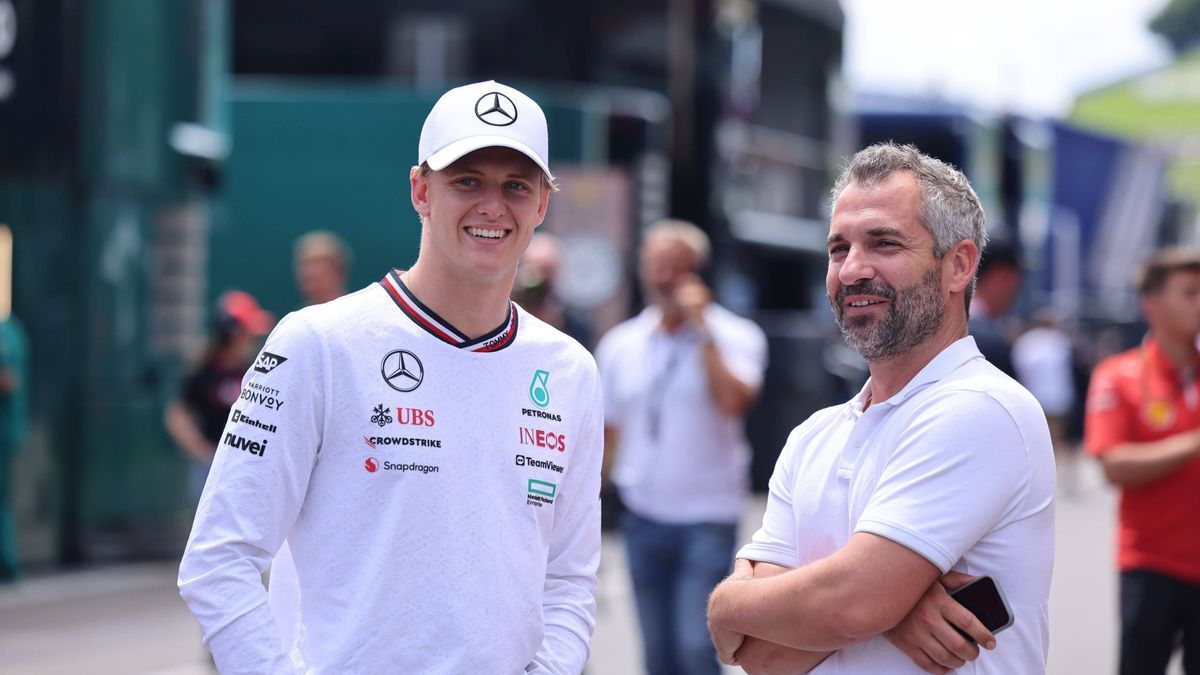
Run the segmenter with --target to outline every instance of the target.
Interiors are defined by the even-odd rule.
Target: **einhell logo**
[[[566,448],[566,440],[565,435],[552,432],[548,432],[540,429],[534,429],[523,427],[519,427],[520,443],[523,445],[531,445],[561,452],[565,452]]]
[[[263,373],[268,373],[286,361],[288,358],[262,351],[255,362],[254,370]]]
[[[378,469],[378,462],[374,457],[370,457],[365,460],[364,465],[365,470],[370,473],[375,473]]]
[[[251,454],[259,456],[263,456],[268,442],[267,440],[255,441],[246,438],[232,433],[228,432],[224,434],[223,444],[234,449],[240,449]]]

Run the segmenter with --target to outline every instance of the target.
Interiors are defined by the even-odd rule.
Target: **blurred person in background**
[[[11,501],[12,468],[16,455],[24,445],[27,435],[27,408],[29,381],[27,376],[28,358],[26,334],[20,322],[11,312],[5,312],[6,316],[0,317],[0,584],[15,582],[21,573],[16,537],[16,522]]]
[[[314,230],[298,238],[294,246],[294,266],[297,286],[300,291],[306,306],[321,304],[345,295],[347,281],[353,258],[352,252],[342,239],[332,232],[321,230]]]
[[[1020,291],[1021,271],[1016,253],[1010,245],[999,241],[989,243],[980,260],[975,289],[971,302],[968,321],[968,329],[979,350],[987,360],[1011,377],[1017,377],[1012,358],[1013,333],[1006,315],[1014,303]]]
[[[1162,674],[1177,646],[1182,646],[1185,672],[1200,672],[1200,391],[1196,381],[1200,360],[1196,342],[1200,334],[1200,252],[1178,247],[1158,252],[1145,262],[1134,281],[1149,330],[1140,346],[1100,361],[1093,373],[1087,401],[1085,448],[1101,462],[1108,481],[1120,488],[1117,563],[1120,573],[1120,675]]]
[[[866,675],[948,671],[973,660],[971,672],[1009,675],[1044,672],[1049,643],[1048,601],[1054,551],[1054,466],[1050,439],[1042,411],[1030,393],[983,358],[967,330],[967,305],[986,231],[983,208],[963,173],[908,146],[877,144],[857,153],[835,184],[828,247],[827,294],[843,338],[869,362],[871,377],[851,401],[817,412],[791,434],[776,465],[761,529],[738,554],[734,573],[713,592],[708,615],[722,661],[740,664],[750,672],[805,672],[827,659],[820,671]],[[976,575],[991,575],[1008,599],[1015,621],[1005,633],[994,637],[971,612],[947,594]],[[956,626],[993,651],[980,655],[978,646],[955,631]]]
[[[688,222],[667,220],[648,229],[641,248],[639,275],[649,306],[637,316],[613,328],[601,340],[596,352],[605,391],[606,454],[617,462],[612,476],[627,511],[623,529],[645,651],[645,663],[649,675],[718,673],[720,667],[707,632],[704,610],[710,590],[727,574],[736,542],[736,527],[747,496],[749,445],[744,433],[744,417],[760,389],[767,359],[767,340],[759,326],[713,303],[711,292],[698,275],[710,258],[710,243],[705,233]]]
[[[254,297],[243,291],[234,290],[223,294],[218,302],[212,322],[212,333],[201,358],[184,380],[179,395],[165,410],[165,426],[170,436],[189,458],[188,491],[192,503],[198,501],[231,409],[238,399],[243,377],[250,367],[261,338],[269,332],[274,322],[273,317],[259,306]]]
[[[583,671],[594,627],[596,576],[600,547],[598,495],[603,444],[602,395],[594,360],[582,347],[509,300],[520,256],[545,215],[555,183],[549,168],[546,117],[534,101],[512,88],[489,80],[452,89],[437,101],[421,129],[416,166],[410,170],[410,199],[422,225],[418,258],[409,270],[391,269],[379,282],[343,297],[289,314],[271,334],[241,392],[250,404],[225,430],[180,568],[179,587],[221,672],[488,673],[575,673]],[[260,574],[287,539],[296,577],[294,644],[283,644]]]
[[[1044,308],[1034,314],[1030,328],[1015,341],[1012,351],[1013,363],[1019,380],[1036,398],[1045,412],[1055,450],[1066,450],[1068,417],[1075,402],[1072,374],[1073,360],[1072,338],[1061,328],[1061,321],[1052,309]]]
[[[572,337],[585,346],[590,346],[590,330],[586,319],[566,306],[558,291],[558,281],[561,268],[563,241],[554,234],[539,231],[535,233],[520,261],[512,295],[512,299],[537,318]]]

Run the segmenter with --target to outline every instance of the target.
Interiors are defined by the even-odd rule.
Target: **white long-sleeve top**
[[[180,569],[179,586],[222,673],[580,673],[589,654],[599,553],[599,473],[602,451],[602,395],[594,361],[580,345],[513,305],[508,323],[493,334],[469,342],[409,294],[393,273],[382,281],[342,299],[289,314],[275,329],[246,377],[217,452]],[[297,612],[292,650],[282,647],[260,576],[286,537],[294,559]]]

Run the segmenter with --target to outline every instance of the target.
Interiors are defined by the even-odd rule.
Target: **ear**
[[[430,209],[429,200],[429,188],[428,177],[422,177],[420,174],[420,166],[414,166],[410,171],[410,192],[412,204],[419,216],[423,219],[428,218]]]
[[[547,185],[541,185],[541,192],[537,214],[537,221],[535,228],[541,225],[544,220],[548,210],[548,204],[552,190]]]
[[[1157,323],[1158,317],[1158,309],[1157,296],[1153,293],[1141,295],[1139,302],[1143,317],[1145,317],[1149,323]]]
[[[963,293],[975,276],[979,257],[979,249],[973,241],[965,239],[960,241],[951,248],[943,258],[943,275],[952,293]]]

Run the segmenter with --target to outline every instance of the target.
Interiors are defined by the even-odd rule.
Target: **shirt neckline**
[[[953,342],[940,352],[907,383],[904,387],[886,400],[872,402],[871,408],[882,406],[896,406],[901,404],[920,389],[943,379],[956,369],[969,361],[983,357],[972,336],[968,335]],[[863,407],[870,390],[871,381],[869,377],[860,392],[847,403],[851,411],[857,415],[863,414]]]
[[[420,301],[403,282],[400,277],[401,271],[393,269],[378,282],[401,311],[416,325],[441,341],[465,351],[487,353],[499,351],[509,346],[515,341],[518,325],[518,314],[511,299],[508,305],[508,317],[499,327],[479,337],[471,339]]]

